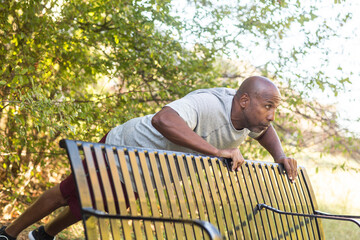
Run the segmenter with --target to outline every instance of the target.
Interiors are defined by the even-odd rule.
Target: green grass
[[[299,165],[305,166],[309,176],[315,193],[318,206],[320,211],[336,214],[351,215],[355,215],[360,216],[360,164],[352,160],[341,157],[336,157],[327,155],[320,157],[318,153],[311,153],[307,152],[307,153],[298,157],[298,161]],[[322,220],[326,240],[356,240],[360,239],[360,229],[355,223],[333,220]],[[340,167],[342,164],[343,168]]]

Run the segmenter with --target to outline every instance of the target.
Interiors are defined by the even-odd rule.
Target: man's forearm
[[[258,139],[257,139],[260,144],[271,154],[275,161],[276,162],[281,159],[287,156],[285,154],[284,152],[279,138],[274,128],[273,128],[271,124],[269,127],[263,135]]]

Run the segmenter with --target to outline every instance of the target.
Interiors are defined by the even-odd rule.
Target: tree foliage
[[[235,87],[239,83],[219,66],[219,59],[232,58],[245,58],[257,48],[262,47],[275,56],[257,68],[257,73],[267,76],[277,81],[282,87],[286,102],[285,109],[302,111],[309,102],[303,99],[309,89],[329,89],[336,93],[346,82],[347,78],[331,79],[324,73],[310,76],[295,70],[299,60],[315,48],[320,49],[322,42],[336,34],[336,28],[348,19],[348,15],[340,16],[335,28],[319,20],[313,7],[302,6],[300,0],[293,3],[285,1],[188,1],[179,6],[177,1],[136,0],[132,1],[106,0],[66,0],[60,1],[48,0],[2,1],[0,3],[0,93],[1,97],[0,112],[1,187],[4,192],[10,192],[15,185],[24,184],[30,196],[33,185],[26,182],[25,172],[41,180],[44,169],[58,169],[68,165],[63,152],[56,143],[62,138],[72,138],[91,141],[96,141],[114,126],[132,118],[157,111],[166,103],[180,97],[197,88],[220,86]],[[290,142],[286,136],[291,135],[291,141],[301,142],[303,138],[297,129],[292,130],[291,117],[287,115],[276,123],[280,132],[285,120],[289,123],[280,135],[286,143]],[[295,24],[303,32],[305,40],[289,49],[283,46],[287,34]],[[306,29],[315,22],[319,25],[315,33]],[[313,109],[313,113],[318,113],[321,121],[326,114]],[[235,74],[246,77],[249,73],[241,71]],[[300,89],[296,92],[289,90]]]

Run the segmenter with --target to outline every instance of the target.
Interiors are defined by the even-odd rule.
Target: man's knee
[[[54,202],[57,206],[63,206],[67,205],[67,200],[62,194],[60,188],[60,184],[59,184],[55,186],[54,187],[49,189],[45,192],[44,191],[43,197],[45,197],[49,200]]]

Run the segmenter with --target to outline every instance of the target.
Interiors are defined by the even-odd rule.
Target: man
[[[232,159],[232,170],[238,170],[244,161],[243,157],[238,147],[248,135],[257,140],[272,156],[277,163],[283,163],[289,180],[294,181],[297,175],[297,164],[295,160],[286,156],[283,150],[279,139],[271,123],[275,117],[275,111],[281,100],[278,88],[268,79],[264,77],[254,76],[246,79],[237,91],[225,88],[203,89],[190,93],[183,98],[166,105],[162,110],[155,114],[133,119],[112,129],[100,142],[116,145],[123,145],[192,152]],[[35,230],[29,234],[29,239],[53,239],[55,235],[67,227],[80,220],[80,210],[77,199],[73,177],[69,176],[62,183],[47,191],[17,219],[11,224],[7,228],[3,227],[0,232],[0,240],[12,239],[28,226],[39,220],[61,206],[68,205],[62,213],[49,223]]]

